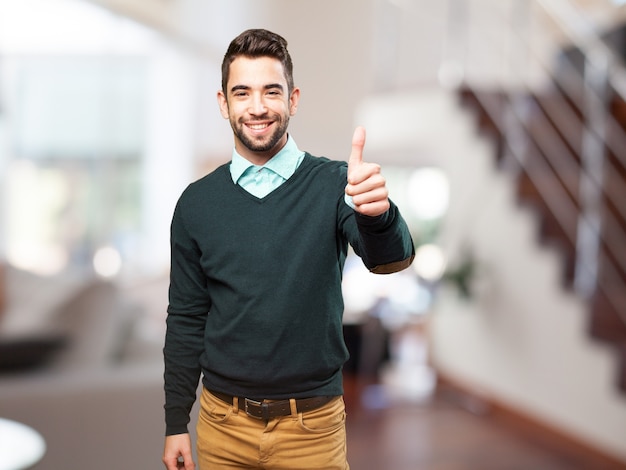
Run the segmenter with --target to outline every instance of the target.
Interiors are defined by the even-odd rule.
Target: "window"
[[[64,270],[93,271],[95,262],[102,274],[115,275],[115,267],[145,274],[163,271],[169,261],[169,222],[176,198],[192,177],[194,159],[193,118],[198,99],[195,87],[195,59],[153,31],[87,2],[74,0],[6,0],[0,3],[0,201],[0,259],[5,258],[18,267],[44,274],[53,274]],[[102,262],[103,256],[120,261],[113,263]]]

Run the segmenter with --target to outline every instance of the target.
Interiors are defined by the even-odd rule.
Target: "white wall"
[[[448,140],[439,140],[441,161],[451,180],[451,204],[441,241],[447,252],[454,258],[463,246],[470,246],[477,259],[479,271],[476,284],[476,296],[470,301],[461,300],[450,288],[441,290],[431,320],[432,359],[438,369],[459,382],[599,449],[626,461],[626,395],[620,394],[616,386],[617,361],[609,348],[591,340],[587,334],[588,313],[582,301],[573,294],[562,289],[560,276],[562,265],[557,253],[538,244],[537,223],[533,214],[516,203],[513,183],[504,175],[496,171],[493,164],[493,152],[487,142],[475,140],[472,120],[444,97],[438,106],[449,111]]]

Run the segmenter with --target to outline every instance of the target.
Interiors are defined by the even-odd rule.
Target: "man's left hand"
[[[385,179],[382,175],[380,165],[363,161],[363,152],[366,134],[364,127],[357,127],[352,138],[352,148],[348,163],[348,171],[347,176],[348,182],[345,191],[352,198],[356,211],[364,215],[375,217],[385,213],[390,207]]]

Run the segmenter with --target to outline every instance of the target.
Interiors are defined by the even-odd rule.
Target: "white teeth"
[[[269,126],[266,124],[250,124],[249,127],[254,130],[260,130],[265,128]]]

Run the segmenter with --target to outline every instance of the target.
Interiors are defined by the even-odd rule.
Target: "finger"
[[[386,199],[384,200],[355,206],[355,210],[361,214],[369,216],[374,217],[384,214],[390,207],[389,201]]]
[[[163,462],[164,463],[167,470],[176,470],[179,468],[178,461],[175,459],[170,459],[168,460],[164,459]]]
[[[355,129],[352,140],[352,145],[351,152],[348,163],[350,172],[351,167],[354,167],[363,162],[362,156],[365,143],[366,133],[363,127],[360,126]]]
[[[388,191],[386,187],[380,187],[364,193],[357,194],[352,196],[354,204],[358,206],[365,204],[381,201],[384,201],[388,199]]]
[[[381,174],[381,169],[380,165],[372,163],[363,163],[357,166],[353,166],[352,171],[349,170],[348,179],[348,187],[350,187],[351,191],[366,190],[368,189],[364,186],[360,188],[355,188],[355,186],[359,186],[366,182],[370,185],[370,187],[374,185],[385,184],[384,179]],[[382,179],[382,183],[380,183],[379,179]]]
[[[184,454],[183,457],[184,466],[180,467],[185,469],[183,470],[195,470],[195,464],[191,455],[192,454]]]

